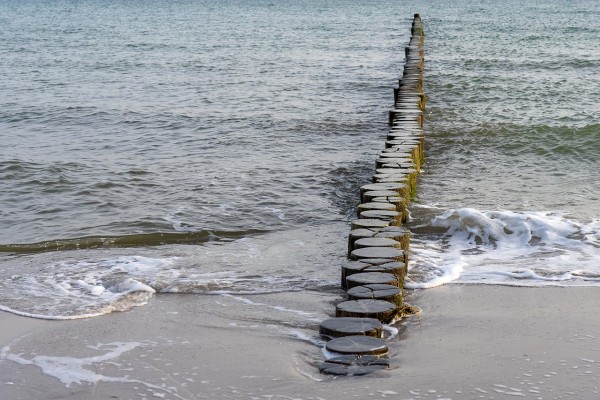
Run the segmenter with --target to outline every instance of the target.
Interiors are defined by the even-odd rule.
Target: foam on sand
[[[56,378],[66,386],[70,387],[74,384],[80,385],[85,384],[97,384],[101,382],[114,383],[133,383],[140,384],[146,387],[152,392],[153,396],[163,398],[167,394],[176,398],[184,399],[171,388],[164,386],[159,386],[137,379],[130,379],[125,376],[119,377],[104,375],[94,371],[98,365],[113,363],[122,355],[139,347],[143,347],[145,344],[138,342],[115,342],[111,343],[100,343],[94,346],[87,346],[90,350],[103,353],[93,356],[80,358],[76,357],[37,355],[26,357],[22,354],[11,353],[10,345],[0,349],[0,360],[5,359],[23,365],[30,365],[38,367],[44,374]],[[157,345],[148,342],[146,345]]]

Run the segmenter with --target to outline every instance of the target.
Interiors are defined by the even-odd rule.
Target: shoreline
[[[456,284],[407,293],[407,302],[423,309],[422,317],[414,316],[399,326],[400,335],[387,340],[394,369],[361,377],[332,378],[318,373],[317,366],[322,357],[317,330],[318,320],[327,317],[328,304],[339,300],[339,294],[308,291],[249,296],[250,302],[241,301],[242,297],[190,295],[159,295],[144,307],[91,319],[71,321],[42,321],[0,313],[2,352],[0,398],[37,399],[42,394],[65,398],[165,398],[169,399],[240,398],[264,398],[337,399],[379,397],[410,399],[442,398],[461,399],[521,397],[535,399],[596,399],[600,390],[597,380],[600,368],[600,322],[593,318],[600,294],[596,288],[526,288],[499,286]],[[43,360],[47,361],[45,374],[40,369]]]

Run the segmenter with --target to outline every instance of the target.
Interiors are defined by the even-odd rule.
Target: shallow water
[[[593,42],[600,32],[596,22],[600,9],[595,3],[583,1],[536,4],[525,2],[496,4],[481,2],[458,8],[444,17],[435,13],[427,18],[427,91],[429,95],[427,128],[427,160],[413,211],[415,234],[412,248],[415,254],[412,287],[430,287],[453,281],[521,285],[598,285],[600,189],[599,104],[594,100],[599,95],[600,79],[594,71],[600,67],[600,52]]]
[[[410,284],[418,288],[455,281],[542,285],[599,284],[598,216],[600,191],[598,98],[600,55],[597,48],[599,5],[590,1],[537,4],[477,2],[394,3],[237,1],[217,4],[210,2],[60,2],[55,5],[1,1],[0,74],[0,165],[0,302],[2,309],[40,317],[69,318],[96,315],[145,303],[152,292],[237,293],[301,290],[309,286],[333,291],[345,256],[345,240],[358,198],[358,187],[370,180],[375,157],[384,143],[393,88],[400,73],[413,12],[421,12],[426,28],[427,160],[412,211],[413,249]],[[489,218],[513,231],[521,227],[517,236],[493,237]],[[526,220],[545,221],[534,226]]]

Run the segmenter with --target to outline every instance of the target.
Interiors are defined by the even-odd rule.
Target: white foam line
[[[404,288],[409,289],[427,289],[437,287],[458,280],[461,276],[461,272],[463,271],[463,267],[459,265],[455,265],[454,267],[449,270],[444,271],[442,275],[434,278],[426,282],[421,283],[413,282],[405,282]]]
[[[25,312],[17,310],[1,305],[0,306],[0,311],[8,312],[20,316],[34,318],[38,319],[55,320],[72,320],[90,318],[104,315],[108,312],[91,313],[87,314],[76,315],[70,316],[54,316],[38,314]]]
[[[280,332],[288,334],[302,341],[315,345],[319,347],[324,346],[325,342],[319,338],[318,337],[310,336],[300,330],[296,329],[289,329],[281,331]]]
[[[229,297],[238,301],[242,302],[246,304],[257,306],[262,306],[279,311],[288,312],[296,314],[305,317],[313,317],[313,314],[311,313],[300,310],[289,309],[282,306],[273,306],[268,304],[256,302],[246,298],[226,293],[222,293],[221,296]]]
[[[267,294],[271,294],[287,292],[299,292],[304,289],[298,288],[283,288],[281,289],[268,290],[246,291],[220,290],[211,291],[207,293],[213,295],[218,295],[236,297],[233,295],[250,295]]]
[[[491,271],[487,274],[494,275],[506,276],[518,279],[532,279],[550,281],[562,281],[569,280],[573,279],[573,275],[569,272],[566,272],[560,275],[547,277],[548,276],[543,276],[536,273],[530,269],[525,269],[518,271]]]
[[[497,281],[487,280],[481,281],[476,279],[470,280],[461,279],[447,284],[451,285],[455,284],[462,285],[469,285],[473,284],[478,285],[492,285],[497,286],[520,287],[591,287],[598,287],[598,283],[586,282],[572,282],[568,281],[569,285],[565,285],[564,281],[544,281],[543,285],[539,282],[534,280],[512,281]],[[407,289],[411,289],[406,287],[405,287]]]
[[[394,327],[393,326],[384,324],[383,326],[383,330],[390,333],[389,339],[395,338],[399,333],[399,329]]]
[[[299,359],[298,355],[293,355],[292,358],[294,362],[294,368],[298,373],[307,378],[315,382],[322,382],[326,380],[324,379],[316,376],[312,373],[308,371],[303,370],[301,367],[302,360]],[[310,370],[310,371],[314,371],[315,370],[311,365]],[[316,398],[314,399],[318,399],[320,398]]]

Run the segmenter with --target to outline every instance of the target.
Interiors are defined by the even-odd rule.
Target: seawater
[[[247,294],[277,291],[335,290],[346,252],[345,241],[358,199],[358,187],[369,181],[387,132],[387,112],[402,65],[413,13],[421,12],[426,28],[427,160],[412,209],[413,253],[408,287],[428,287],[451,282],[519,284],[598,284],[600,179],[598,134],[599,52],[597,47],[599,7],[594,1],[530,3],[526,2],[362,2],[348,1],[115,2],[93,1],[55,3],[0,1],[0,250],[0,308],[24,315],[58,319],[94,316],[145,304],[154,293]]]
[[[413,208],[413,255],[412,275],[408,287],[421,288],[452,282],[521,285],[597,285],[600,277],[600,219],[600,106],[596,100],[600,92],[600,50],[593,44],[600,32],[597,21],[600,6],[590,1],[534,3],[536,2],[479,2],[439,6],[443,13],[434,12],[426,18],[428,117],[426,128],[428,141],[426,172],[420,181],[418,199]]]

